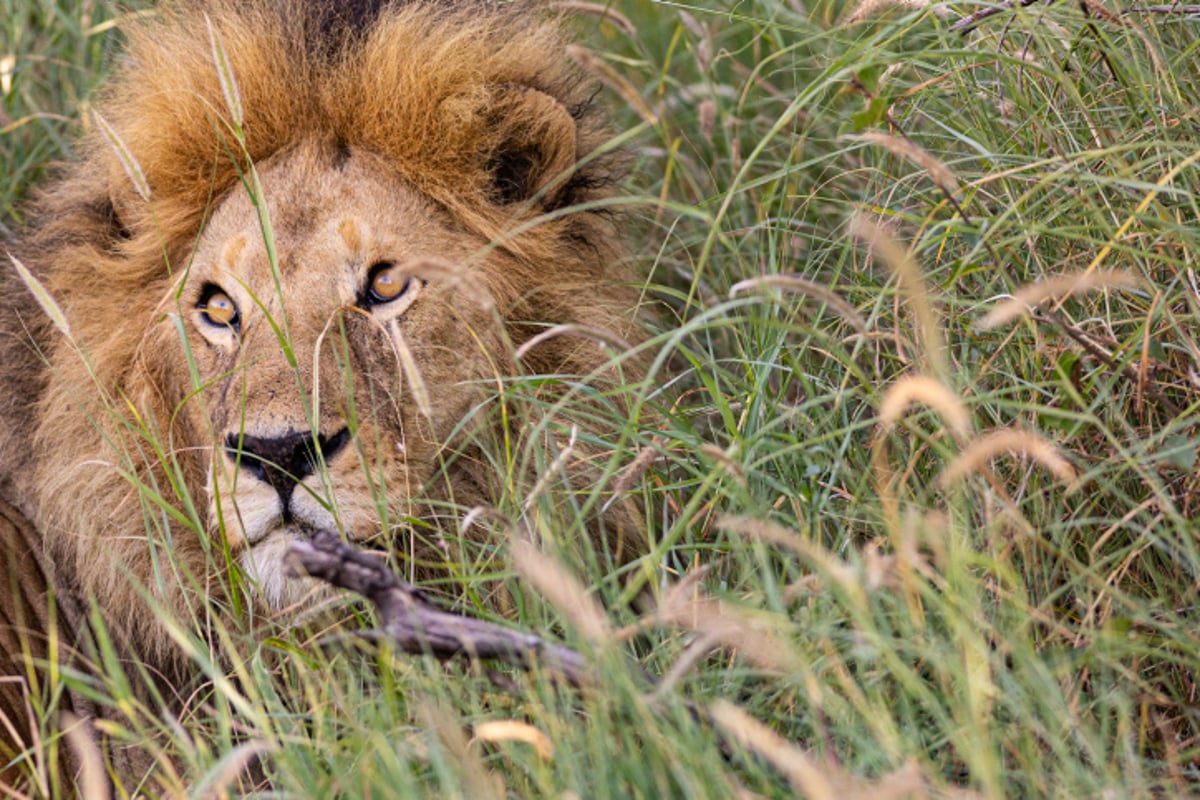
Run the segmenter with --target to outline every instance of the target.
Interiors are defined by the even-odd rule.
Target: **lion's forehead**
[[[349,303],[366,267],[376,260],[400,260],[432,256],[442,260],[461,260],[484,244],[466,233],[443,208],[413,188],[370,153],[355,152],[340,157],[312,143],[271,160],[258,170],[258,190],[239,185],[220,200],[200,235],[190,281],[228,281],[257,293],[282,291],[285,305],[292,290],[311,302],[314,288],[338,306]],[[276,277],[285,278],[277,287]]]

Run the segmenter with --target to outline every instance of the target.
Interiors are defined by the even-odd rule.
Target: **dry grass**
[[[1138,277],[1127,271],[1085,271],[1055,276],[1021,287],[1013,293],[1012,297],[998,304],[978,321],[977,325],[983,331],[1006,325],[1030,312],[1032,308],[1056,297],[1061,298],[1088,292],[1112,289],[1127,289],[1139,287],[1143,283]]]

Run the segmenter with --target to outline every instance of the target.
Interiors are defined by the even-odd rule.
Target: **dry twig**
[[[336,534],[322,530],[314,532],[308,540],[294,542],[287,555],[289,567],[295,575],[306,574],[365,597],[377,608],[381,627],[361,634],[366,638],[388,640],[405,652],[413,654],[430,654],[443,661],[462,655],[481,660],[499,660],[529,668],[536,665],[546,668],[576,687],[590,681],[587,662],[576,651],[549,643],[535,635],[446,611],[435,606],[421,590],[401,579],[381,561],[340,540]]]
[[[984,7],[962,18],[950,26],[950,30],[966,34],[984,20],[1017,7],[1027,7],[1034,4],[1038,0],[1019,0],[1015,2],[1008,0],[997,5]]]
[[[1084,13],[1097,12],[1108,21],[1115,22],[1126,16],[1134,14],[1156,14],[1190,16],[1200,14],[1200,5],[1169,4],[1142,6],[1135,5],[1121,12],[1117,15],[1113,15],[1106,10],[1089,3],[1083,3]],[[1000,4],[984,7],[960,19],[950,26],[950,30],[966,34],[985,19],[1011,10],[1016,7],[1027,7],[1035,4],[1039,0],[1006,0]]]

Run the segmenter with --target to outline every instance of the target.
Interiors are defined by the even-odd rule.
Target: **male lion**
[[[405,521],[489,502],[503,482],[473,444],[494,418],[485,400],[519,370],[543,374],[616,377],[620,370],[595,342],[567,335],[534,338],[556,324],[609,331],[617,342],[636,337],[628,315],[637,297],[617,282],[622,255],[601,207],[613,169],[598,125],[565,59],[559,24],[521,6],[221,0],[165,10],[129,32],[129,47],[72,162],[29,208],[27,231],[7,247],[17,270],[4,278],[0,326],[0,476],[0,538],[7,568],[0,594],[0,767],[29,746],[26,696],[43,690],[38,671],[56,634],[61,649],[86,648],[84,618],[92,603],[118,645],[168,683],[185,677],[188,665],[160,622],[165,613],[201,629],[209,608],[226,608],[231,565],[239,566],[258,608],[280,610],[299,596],[280,561],[288,543],[314,529],[336,529],[355,542],[384,532],[417,565],[445,559],[406,534]],[[593,523],[596,541],[612,558],[627,559],[640,549],[634,515],[622,511]]]

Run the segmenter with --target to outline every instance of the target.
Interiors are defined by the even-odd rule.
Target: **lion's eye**
[[[374,265],[369,272],[367,289],[365,298],[368,304],[373,305],[387,303],[397,299],[406,293],[412,285],[414,280],[411,276],[404,274],[399,266],[391,262],[381,262]]]
[[[240,316],[237,306],[231,297],[218,287],[210,284],[205,287],[196,306],[205,321],[215,326],[237,329],[240,323]]]

